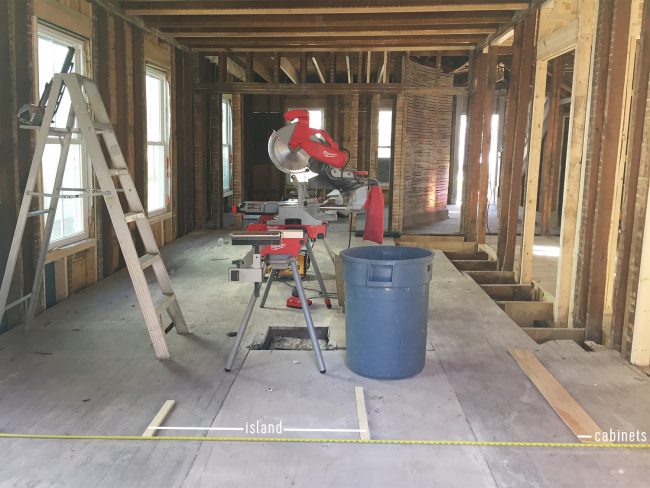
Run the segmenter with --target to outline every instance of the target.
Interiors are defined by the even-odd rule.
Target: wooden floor
[[[327,375],[317,374],[311,351],[253,351],[239,356],[235,373],[227,374],[222,369],[232,338],[226,334],[236,329],[250,292],[248,286],[226,283],[226,268],[245,252],[243,247],[217,246],[218,231],[188,235],[162,250],[183,309],[194,334],[188,336],[168,335],[172,361],[156,361],[126,273],[116,274],[40,315],[28,333],[20,327],[0,336],[0,432],[140,435],[166,399],[178,402],[165,424],[176,426],[219,426],[266,418],[301,427],[354,425],[354,386],[364,386],[372,438],[575,442],[575,438],[508,354],[508,347],[530,348],[603,429],[650,431],[650,380],[610,351],[587,352],[574,343],[535,344],[473,281],[460,274],[440,252],[436,255],[430,293],[429,350],[424,373],[412,379],[390,382],[369,380],[354,375],[344,367],[344,351],[326,351]],[[645,487],[650,467],[650,450],[375,445],[231,443],[0,439],[4,462],[0,463],[0,486],[368,486],[546,486]],[[246,344],[272,325],[303,326],[302,313],[283,306],[289,288],[277,284],[269,300],[270,310],[255,310]],[[331,327],[332,338],[340,347],[344,345],[344,315],[314,299],[313,313],[316,325]],[[333,268],[320,244],[315,249],[331,291],[335,291]],[[347,233],[341,232],[330,238],[337,249],[347,245]]]

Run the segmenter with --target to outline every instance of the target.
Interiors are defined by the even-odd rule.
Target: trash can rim
[[[432,250],[413,246],[392,246],[384,245],[382,246],[362,246],[346,249],[340,252],[340,256],[344,261],[348,261],[360,263],[365,263],[378,262],[387,264],[388,263],[414,263],[420,261],[431,261],[435,254]],[[353,251],[366,250],[370,250],[371,249],[399,249],[405,252],[412,251],[417,251],[422,254],[420,256],[391,259],[386,259],[367,257],[360,257],[352,255]]]

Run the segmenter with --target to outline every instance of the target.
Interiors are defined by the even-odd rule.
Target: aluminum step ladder
[[[52,87],[41,126],[20,126],[37,131],[37,141],[0,290],[0,320],[8,309],[22,304],[26,307],[25,328],[34,317],[39,303],[45,262],[53,228],[58,201],[63,198],[90,198],[103,196],[143,314],[156,356],[161,359],[170,357],[164,334],[174,328],[181,334],[189,332],[142,204],[128,169],[97,86],[94,81],[76,74],[55,74],[52,83]],[[11,303],[7,302],[27,219],[46,215],[46,220],[31,293]],[[61,188],[72,134],[79,134],[83,142],[100,189]],[[58,138],[61,148],[52,194],[35,191],[46,143],[53,137]],[[67,88],[71,102],[66,128],[52,128],[57,96]],[[160,293],[155,299],[150,291],[144,271],[150,266],[153,270]],[[138,255],[128,222],[134,222],[141,237],[144,249],[144,255]],[[49,208],[31,210],[33,197],[50,197]],[[162,319],[165,312],[170,316],[171,324],[165,330]],[[129,208],[125,214],[118,193],[122,193]],[[120,188],[116,188],[115,179],[119,180]],[[105,152],[99,139],[104,141]],[[104,155],[109,154],[109,163]]]

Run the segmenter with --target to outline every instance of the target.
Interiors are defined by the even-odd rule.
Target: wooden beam
[[[542,193],[541,198],[541,207],[540,234],[544,236],[550,234],[552,206],[557,190],[553,183],[555,179],[555,175],[559,170],[559,163],[561,146],[562,126],[560,116],[561,81],[563,62],[563,58],[557,58],[549,62],[552,79],[550,94],[546,136],[544,140],[543,159],[541,169],[541,179],[540,188]]]
[[[533,277],[533,249],[535,234],[535,227],[537,211],[537,200],[544,119],[544,107],[546,96],[547,72],[548,62],[544,60],[538,60],[535,69],[531,127],[529,139],[529,148],[527,178],[524,208],[524,214],[522,230],[522,238],[519,273],[519,282],[523,284],[531,282]]]
[[[467,89],[462,87],[406,87],[399,83],[372,83],[368,84],[328,83],[299,83],[295,84],[285,83],[240,82],[226,83],[205,82],[194,84],[194,91],[205,93],[238,93],[261,94],[296,95],[315,94],[326,95],[360,93],[402,94],[414,95],[451,96],[466,93]]]
[[[511,66],[511,77],[507,95],[505,125],[503,133],[503,150],[499,178],[499,225],[497,251],[498,268],[503,270],[507,244],[509,211],[510,211],[510,199],[512,180],[513,154],[518,112],[517,103],[519,92],[519,77],[521,69],[521,57],[523,49],[523,36],[524,20],[514,27],[514,37],[513,54]]]
[[[248,82],[253,82],[253,69],[254,57],[254,53],[250,52],[246,52],[245,73],[245,81]]]
[[[485,85],[483,89],[483,100],[482,143],[480,165],[480,174],[478,194],[477,233],[477,243],[484,244],[486,239],[488,190],[489,184],[489,165],[492,137],[492,117],[494,113],[495,103],[496,74],[497,66],[497,57],[495,49],[489,49],[485,61],[484,79],[478,80]]]
[[[328,82],[333,84],[336,80],[336,53],[334,52],[330,52],[329,55],[329,61],[328,65],[329,71]]]
[[[370,157],[368,163],[369,177],[373,179],[377,179],[378,133],[379,112],[380,104],[380,94],[371,94],[370,105],[370,110],[369,149]]]
[[[602,148],[599,156],[598,197],[595,201],[594,216],[594,227],[591,252],[591,264],[589,276],[589,291],[585,326],[587,339],[601,344],[603,335],[603,315],[610,242],[609,237],[615,195],[619,148],[626,141],[621,141],[621,131],[623,123],[624,101],[626,94],[626,78],[620,74],[626,72],[628,43],[630,28],[631,2],[615,2],[614,11],[610,58],[608,69],[609,74],[607,82],[607,99],[602,137]],[[618,221],[616,221],[616,231],[618,231]]]
[[[404,196],[405,192],[404,181],[406,158],[406,127],[407,108],[406,97],[402,94],[398,94],[395,99],[393,110],[393,126],[392,137],[393,159],[391,181],[389,193],[389,228],[394,231],[401,231],[403,226]]]
[[[565,26],[555,31],[543,38],[538,39],[537,44],[537,60],[548,60],[562,55],[575,49],[578,35],[578,20],[576,19]]]
[[[480,164],[482,133],[484,112],[486,71],[487,67],[486,55],[482,53],[476,53],[471,62],[471,89],[469,106],[467,148],[466,152],[464,178],[464,202],[463,209],[464,219],[463,232],[467,241],[477,241],[477,234],[478,199],[480,179]]]
[[[508,11],[526,9],[529,2],[456,2],[450,3],[428,2],[424,4],[415,4],[364,6],[331,7],[323,6],[297,7],[269,7],[267,2],[260,2],[256,7],[249,3],[245,6],[233,8],[232,3],[224,2],[211,2],[211,7],[201,8],[189,8],[163,2],[159,3],[152,2],[148,4],[139,4],[139,8],[125,8],[125,14],[132,16],[180,16],[197,15],[201,16],[210,15],[220,16],[237,15],[302,15],[363,14],[381,13],[386,14],[409,13],[450,12],[473,12]]]
[[[223,51],[242,53],[255,52],[259,53],[266,52],[293,52],[297,53],[304,52],[310,53],[317,52],[356,52],[360,53],[369,52],[381,52],[385,51],[394,52],[419,52],[430,53],[434,52],[453,53],[445,55],[458,55],[455,53],[468,53],[474,50],[474,43],[470,41],[448,41],[444,43],[439,40],[431,41],[406,42],[402,43],[393,41],[387,42],[354,42],[350,41],[340,42],[333,43],[295,44],[276,43],[271,46],[271,43],[248,45],[238,42],[225,45],[227,43],[219,43],[212,45],[191,46],[191,52],[215,55]]]
[[[538,16],[535,10],[531,15],[526,18],[522,38],[523,46],[520,61],[518,80],[517,109],[512,156],[510,180],[510,194],[507,209],[506,240],[501,270],[514,270],[514,265],[519,210],[522,187],[521,181],[523,162],[525,151],[529,114],[528,108],[531,90],[532,64],[534,57],[534,41]]]
[[[409,29],[402,27],[391,29],[384,29],[364,30],[360,29],[350,30],[285,30],[222,30],[218,31],[212,30],[166,30],[165,32],[177,38],[208,38],[212,39],[221,38],[239,39],[282,38],[299,38],[303,37],[312,38],[316,37],[329,38],[344,38],[373,37],[384,38],[388,37],[427,36],[456,35],[466,34],[479,35],[487,34],[496,30],[494,26],[487,25],[482,27],[443,27],[423,29]]]
[[[278,53],[274,53],[274,55],[272,59],[273,66],[272,75],[272,82],[275,83],[279,83],[280,79],[281,65],[280,56]]]
[[[312,56],[311,59],[314,66],[316,70],[321,83],[325,84],[327,82],[326,81],[316,58]]]
[[[639,242],[642,237],[638,234],[641,209],[646,208],[647,202],[647,183],[650,172],[650,159],[642,156],[649,78],[650,80],[650,2],[643,2],[642,26],[636,59],[634,86],[631,103],[628,148],[628,155],[625,165],[625,181],[623,191],[623,200],[620,224],[620,239],[617,252],[616,276],[614,286],[611,345],[621,350],[624,356],[628,354],[631,348],[630,331],[630,309],[634,309],[638,277],[629,271],[639,262]],[[646,198],[646,204],[637,208],[637,200],[641,205]]]
[[[585,327],[588,299],[590,286],[591,256],[594,232],[594,210],[598,196],[598,176],[601,150],[603,141],[602,132],[604,126],[605,108],[607,97],[607,86],[610,57],[610,48],[613,20],[614,1],[600,2],[598,15],[602,20],[598,23],[597,38],[594,57],[594,78],[593,85],[596,89],[591,93],[591,105],[590,109],[593,113],[593,120],[591,124],[588,143],[591,150],[584,164],[584,189],[582,195],[582,204],[579,223],[580,238],[577,253],[580,258],[580,266],[576,266],[575,289],[570,321],[574,327]]]
[[[558,264],[555,310],[554,314],[557,326],[564,327],[568,326],[570,305],[573,295],[574,270],[577,228],[577,215],[579,196],[581,188],[581,170],[585,147],[585,131],[587,116],[587,105],[591,79],[592,51],[596,20],[596,0],[579,0],[578,7],[579,15],[578,38],[575,53],[571,110],[571,125],[567,153],[564,187],[563,208],[560,241],[560,253]]]
[[[233,159],[233,199],[236,205],[240,203],[245,199],[245,172],[243,156],[243,118],[242,95],[239,93],[233,93],[231,103],[232,103]]]
[[[148,16],[147,25],[158,27],[165,32],[196,29],[212,29],[216,31],[227,29],[253,30],[258,29],[282,29],[286,31],[300,29],[304,31],[323,29],[355,30],[404,28],[449,28],[487,25],[493,27],[511,22],[512,16],[505,12],[489,12],[478,15],[474,13],[460,12],[451,12],[437,13],[416,13],[392,15],[378,14],[348,14],[307,17],[302,18],[298,27],[295,19],[290,16],[272,18],[266,15],[222,16]]]
[[[510,353],[521,368],[553,409],[575,435],[580,442],[587,443],[597,442],[595,436],[603,431],[570,394],[542,364],[531,351],[520,349],[509,349]]]
[[[299,76],[298,71],[293,65],[289,58],[284,57],[280,57],[280,68],[285,74],[294,84],[299,82]]]

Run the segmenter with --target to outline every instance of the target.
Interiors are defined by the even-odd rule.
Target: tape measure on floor
[[[394,445],[454,446],[485,447],[520,447],[531,448],[535,447],[558,448],[635,449],[650,449],[650,443],[595,443],[548,442],[494,441],[435,440],[397,439],[342,439],[320,438],[248,437],[172,436],[158,436],[152,437],[117,435],[85,435],[63,434],[34,434],[0,433],[0,439],[64,440],[131,441],[172,441],[195,442],[228,442],[251,443],[304,443],[327,444],[361,444]]]

